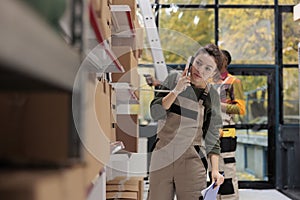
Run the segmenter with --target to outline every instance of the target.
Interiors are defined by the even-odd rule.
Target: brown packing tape
[[[107,184],[106,187],[106,191],[134,191],[138,192],[139,190],[139,185],[137,184],[120,184],[116,185],[112,184]]]
[[[133,200],[137,200],[138,199],[138,195],[137,192],[106,192],[106,199],[117,199],[115,198],[120,199]]]
[[[140,176],[134,177],[135,176],[130,177],[126,176],[117,176],[119,177],[115,177],[114,179],[107,181],[107,184],[129,184],[133,185],[138,184],[138,181],[142,181],[143,179],[143,177],[138,177]]]

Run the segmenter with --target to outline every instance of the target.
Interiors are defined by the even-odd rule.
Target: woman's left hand
[[[224,180],[224,176],[222,175],[217,171],[212,171],[212,179],[215,183],[215,186],[221,186],[219,185],[223,184]]]

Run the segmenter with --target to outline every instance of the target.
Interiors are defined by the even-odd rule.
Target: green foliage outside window
[[[274,43],[274,14],[273,10],[269,9],[220,9],[219,27],[219,46],[230,51],[233,58],[232,63],[239,64],[275,64],[275,58],[274,54],[275,50]]]
[[[244,1],[238,0],[219,0],[219,4],[229,4],[233,5],[234,4],[239,5],[243,4],[244,5],[248,5],[250,4],[255,5],[253,4],[262,5],[274,5],[274,0],[250,0],[252,1],[246,0],[242,0]],[[216,2],[213,0],[160,0],[159,3],[164,4],[205,4],[213,4]],[[300,2],[297,1],[299,0],[278,0],[278,4],[281,5],[295,5]]]
[[[283,25],[283,47],[282,51],[283,55],[283,63],[286,64],[296,64],[298,61],[298,53],[297,55],[298,48],[298,44],[300,41],[300,26],[299,22],[294,22],[293,19],[292,13],[283,13],[282,17]]]
[[[210,43],[214,43],[214,14],[213,9],[177,9],[161,9],[159,23],[159,28],[164,30],[168,34],[162,34],[160,31],[160,36],[165,58],[167,63],[185,63],[188,56],[194,53],[197,49],[191,48],[191,44],[186,42],[191,40],[195,43],[199,45],[204,45]],[[180,48],[181,55],[168,51],[175,48]]]
[[[214,2],[214,0],[160,0],[159,3],[164,4],[173,4],[171,3],[176,4],[213,4]]]

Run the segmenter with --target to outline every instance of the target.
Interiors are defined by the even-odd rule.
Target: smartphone
[[[190,62],[189,65],[187,73],[186,71],[186,76],[190,76],[190,71],[194,61],[194,56],[191,56]]]

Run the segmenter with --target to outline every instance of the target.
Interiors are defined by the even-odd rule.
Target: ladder
[[[160,81],[164,81],[168,74],[168,72],[164,58],[162,50],[159,36],[157,28],[155,23],[155,19],[153,14],[152,9],[150,2],[150,0],[138,0],[140,10],[143,17],[144,25],[147,37],[151,51],[154,64],[155,71],[156,73],[156,78]]]

